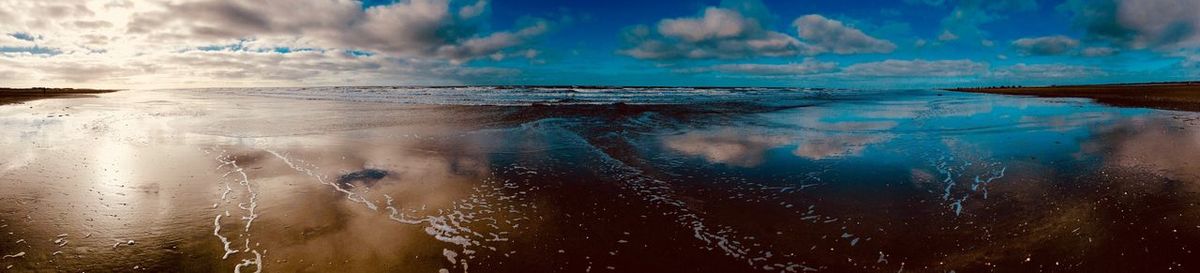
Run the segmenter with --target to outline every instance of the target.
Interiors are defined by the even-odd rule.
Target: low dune
[[[16,103],[39,99],[62,97],[70,97],[87,96],[96,94],[114,92],[119,90],[85,89],[63,88],[0,88],[0,105]]]
[[[1066,97],[1089,98],[1104,104],[1122,107],[1139,107],[1172,110],[1193,111],[1200,111],[1200,82],[1174,82],[1167,83],[1123,84],[1097,85],[1035,87],[997,87],[975,88],[962,88],[946,89],[952,91],[1014,95],[1026,95],[1042,97]]]

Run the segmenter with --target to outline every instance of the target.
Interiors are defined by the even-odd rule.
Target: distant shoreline
[[[120,90],[90,89],[58,88],[0,88],[0,105],[21,103],[23,102],[41,99],[64,97],[75,97],[114,92]]]
[[[1170,82],[1166,83],[1143,83],[1087,85],[1055,86],[1034,87],[1014,86],[971,88],[957,88],[943,89],[948,91],[1012,95],[1021,95],[1043,97],[1053,97],[1090,98],[1100,103],[1120,107],[1135,107],[1200,112],[1200,82]]]

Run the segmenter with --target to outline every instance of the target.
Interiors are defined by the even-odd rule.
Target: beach
[[[1145,107],[1170,110],[1200,111],[1200,82],[1175,82],[1171,83],[1121,84],[1027,87],[954,88],[948,90],[966,92],[1047,97],[1066,97],[1089,98],[1104,104],[1123,107]]]
[[[1116,106],[1081,98],[1009,96],[929,90],[837,90],[790,88],[746,88],[326,87],[237,89],[135,90],[0,105],[0,252],[0,269],[12,272],[896,272],[1187,272],[1200,269],[1200,171],[1193,158],[1200,153],[1200,113]]]

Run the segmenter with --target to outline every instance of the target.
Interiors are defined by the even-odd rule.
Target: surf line
[[[746,243],[736,240],[736,231],[729,227],[719,225],[709,226],[704,218],[689,208],[685,202],[676,197],[668,182],[645,175],[642,170],[633,167],[601,151],[598,156],[606,165],[599,168],[603,172],[609,174],[623,182],[622,186],[653,205],[669,209],[675,212],[675,221],[693,232],[694,237],[705,244],[709,250],[718,249],[727,256],[744,261],[753,268],[769,271],[786,272],[805,272],[818,271],[818,269],[801,262],[786,261],[783,257],[776,258],[769,249],[757,249],[753,247],[756,243]]]
[[[259,217],[257,210],[258,193],[254,185],[243,167],[239,165],[233,156],[222,150],[215,158],[220,164],[215,169],[219,170],[229,168],[220,178],[222,190],[220,197],[222,203],[230,203],[229,197],[232,192],[237,196],[247,196],[248,200],[244,202],[238,202],[236,205],[241,216],[240,218],[244,223],[237,237],[243,240],[243,248],[234,250],[230,237],[222,234],[222,218],[233,216],[228,209],[221,211],[214,219],[213,235],[220,240],[224,253],[221,260],[226,260],[238,253],[254,254],[252,258],[241,259],[239,263],[234,266],[234,273],[240,273],[245,267],[254,266],[256,272],[261,272],[263,268],[262,257],[262,252],[253,248],[250,231],[254,221]],[[235,193],[234,188],[230,186],[230,180],[236,181],[242,191]],[[206,154],[210,154],[214,150],[203,150]],[[218,208],[221,203],[214,204],[213,209]]]
[[[943,186],[941,200],[949,202],[948,206],[954,212],[955,216],[961,216],[964,208],[964,203],[971,197],[971,193],[981,192],[983,200],[988,198],[988,187],[993,181],[1004,178],[1008,167],[999,162],[975,161],[963,161],[957,165],[953,163],[957,160],[951,155],[943,155],[933,162],[933,166],[936,171],[943,176],[940,182]],[[968,189],[960,190],[962,196],[951,196],[957,195],[953,188],[958,184],[962,183],[959,178],[964,177],[969,177],[968,172],[977,172],[970,184]]]

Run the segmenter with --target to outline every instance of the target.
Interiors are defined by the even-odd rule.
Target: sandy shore
[[[16,103],[39,99],[71,97],[82,97],[105,93],[116,92],[117,90],[80,89],[58,88],[26,88],[22,89],[16,88],[0,88],[0,105]]]
[[[1194,164],[1200,151],[1200,113],[1110,107],[1081,100],[1046,99],[935,91],[821,94],[783,106],[775,95],[747,101],[740,92],[727,101],[683,104],[490,106],[371,102],[355,101],[366,95],[382,98],[437,91],[358,90],[306,93],[300,98],[270,97],[233,89],[225,91],[136,90],[0,106],[0,249],[0,272],[301,272],[969,272],[1132,272],[1142,268],[1200,268],[1193,251],[1200,246],[1200,173]],[[265,93],[292,95],[287,89]]]
[[[1189,83],[1135,84],[1117,85],[1054,86],[1050,87],[1007,87],[985,88],[956,88],[947,90],[953,91],[983,93],[1015,95],[1025,95],[1043,97],[1066,97],[1089,98],[1105,104],[1123,107],[1140,107],[1171,110],[1200,111],[1200,82],[1193,82]]]

